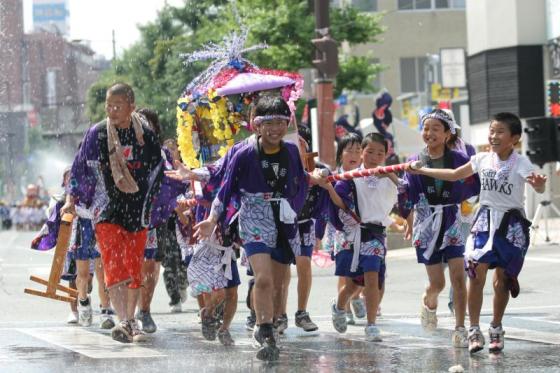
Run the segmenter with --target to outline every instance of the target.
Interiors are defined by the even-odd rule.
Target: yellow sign
[[[455,98],[459,97],[459,88],[450,89],[452,88],[444,88],[438,83],[433,83],[431,86],[431,93],[432,101],[448,101]]]

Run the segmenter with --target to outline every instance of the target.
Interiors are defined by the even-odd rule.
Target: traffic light
[[[313,65],[317,68],[322,78],[334,78],[339,70],[338,55],[338,49],[337,42],[329,36],[323,36],[322,38],[312,39],[312,42],[318,52],[317,56],[318,58],[312,61]]]
[[[553,117],[560,117],[560,81],[556,80],[551,80],[547,82],[547,106],[548,116]]]

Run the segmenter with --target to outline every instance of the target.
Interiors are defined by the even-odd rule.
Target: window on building
[[[376,0],[351,0],[350,5],[354,8],[355,8],[360,11],[367,12],[377,12],[378,10],[378,1]]]
[[[425,10],[452,9],[465,9],[465,0],[398,0],[398,10]]]
[[[401,89],[401,93],[417,92],[426,91],[425,73],[425,69],[427,61],[427,57],[413,57],[409,58],[400,58],[400,71]]]

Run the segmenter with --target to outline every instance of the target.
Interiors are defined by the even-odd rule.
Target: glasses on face
[[[125,107],[121,105],[112,105],[106,104],[105,107],[106,112],[110,113],[113,112],[119,112],[123,111]]]
[[[262,126],[266,128],[280,128],[286,126],[287,126],[287,121],[279,120],[274,120],[270,121],[264,121],[262,122]]]

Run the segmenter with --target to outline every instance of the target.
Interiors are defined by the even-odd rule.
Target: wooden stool
[[[75,217],[71,214],[64,214],[62,217],[57,239],[50,275],[48,281],[35,276],[30,276],[30,280],[46,286],[46,292],[43,292],[27,288],[23,291],[28,294],[39,296],[72,303],[76,301],[78,294],[77,290],[69,288],[59,284],[63,269],[66,255],[72,231],[72,222]],[[67,293],[69,296],[56,294],[57,290]]]

